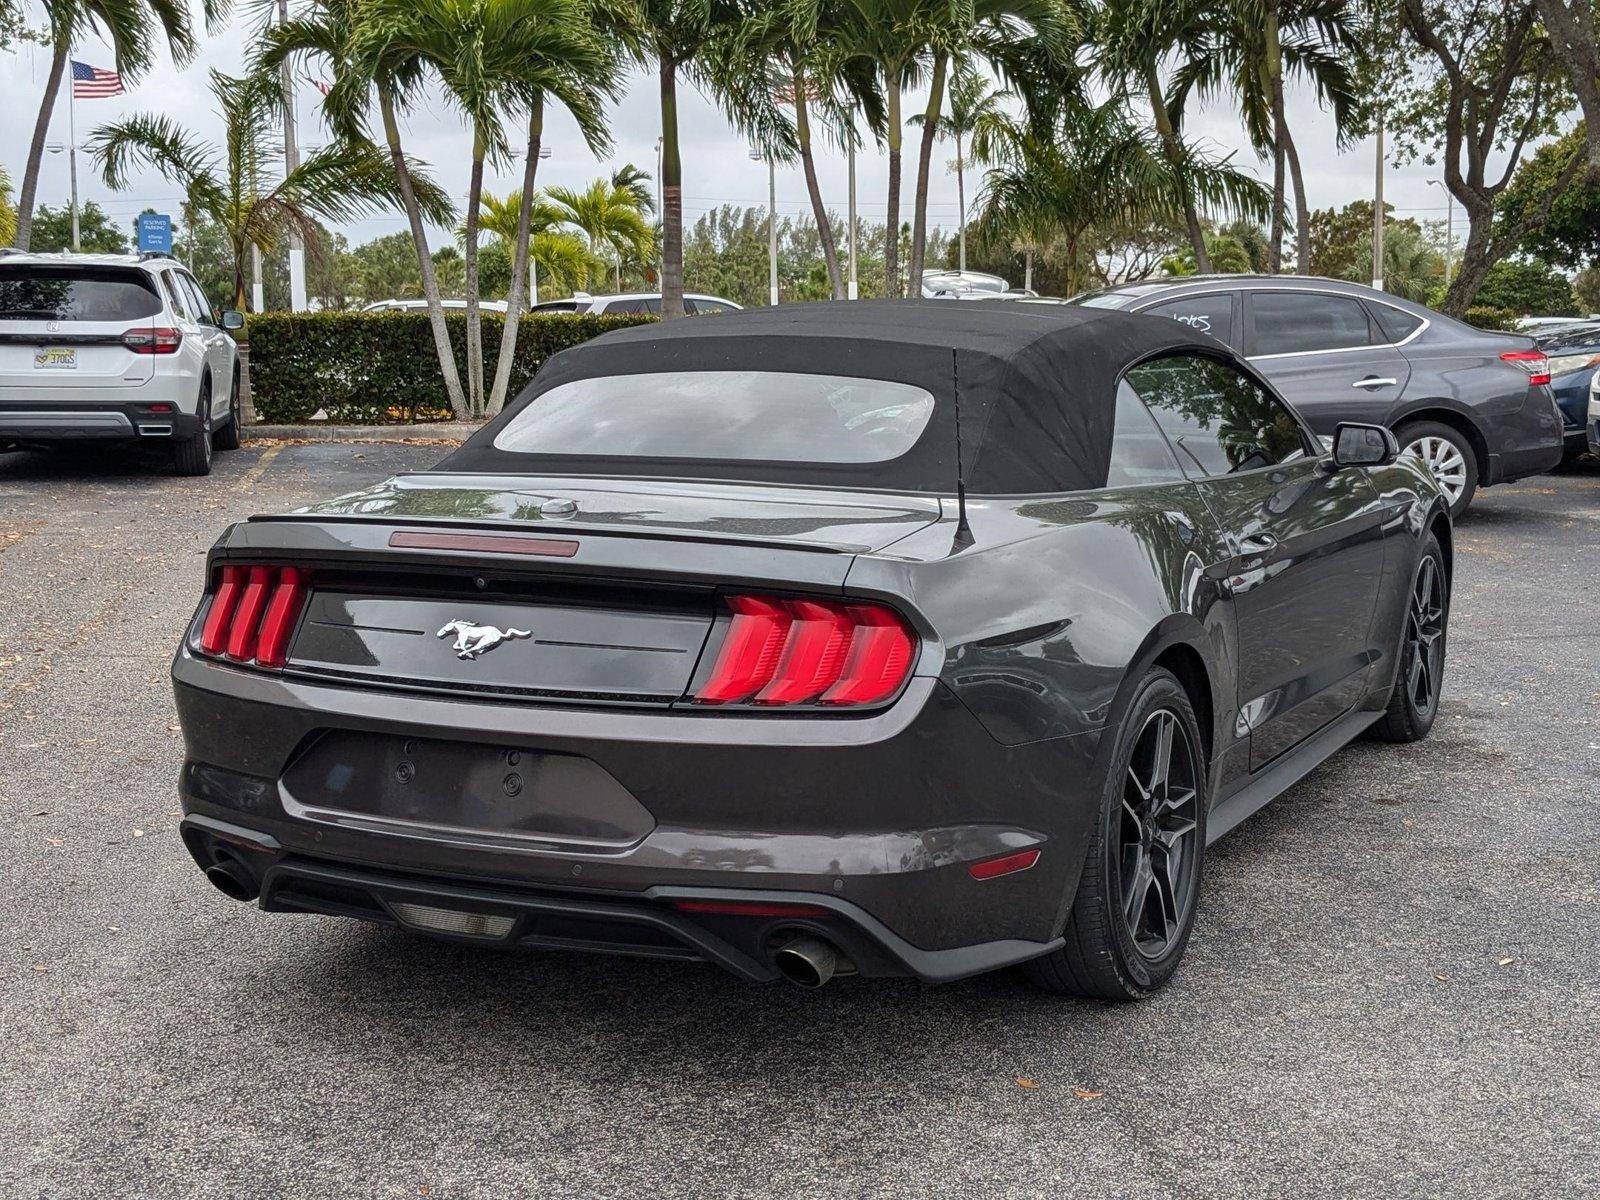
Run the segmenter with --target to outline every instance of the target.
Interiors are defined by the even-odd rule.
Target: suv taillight
[[[700,704],[745,704],[763,707],[810,705],[840,707],[868,705],[888,699],[898,691],[912,668],[918,641],[900,614],[874,603],[737,595],[724,597],[729,613],[710,677],[693,693],[692,700]]]
[[[124,332],[121,339],[123,345],[132,352],[138,354],[164,355],[175,353],[181,344],[183,335],[180,330],[168,327],[140,327]]]
[[[1548,367],[1548,358],[1544,352],[1536,350],[1505,351],[1499,356],[1501,360],[1518,366],[1528,372],[1530,386],[1546,385],[1552,382]]]
[[[267,668],[281,668],[286,660],[288,644],[308,594],[308,572],[298,567],[229,564],[223,566],[202,627],[199,648],[203,654]]]

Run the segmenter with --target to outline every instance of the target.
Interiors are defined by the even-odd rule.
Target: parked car
[[[33,254],[0,249],[0,447],[100,440],[167,446],[175,471],[185,475],[207,475],[214,450],[237,449],[240,439],[238,354],[230,331],[243,327],[240,313],[215,309],[189,271],[166,255]]]
[[[1012,299],[1037,297],[1038,293],[1028,288],[1013,288],[1004,277],[981,272],[953,270],[925,270],[921,280],[921,297],[932,299]]]
[[[366,304],[361,311],[366,312],[425,312],[429,309],[426,299],[387,299]],[[442,310],[451,311],[463,311],[467,308],[466,299],[454,298],[445,298],[440,301]],[[508,307],[507,302],[499,300],[484,300],[480,302],[481,310],[505,313]]]
[[[1340,421],[1370,421],[1394,430],[1405,451],[1429,462],[1449,496],[1456,517],[1468,508],[1477,489],[1547,471],[1562,459],[1562,436],[1544,356],[1529,336],[1482,331],[1418,305],[1368,287],[1313,277],[1228,275],[1142,282],[1075,297],[1076,303],[1170,317],[1230,344],[1273,382],[1320,435],[1332,434]]]
[[[533,313],[644,314],[656,314],[660,313],[661,293],[637,293],[595,296],[578,291],[571,297],[543,302],[533,307]],[[695,293],[685,293],[684,300],[685,310],[688,315],[701,315],[741,310],[741,306],[732,301],[718,297]]]
[[[1342,423],[1329,453],[1264,378],[1234,351],[1184,326],[1100,309],[869,302],[801,305],[621,330],[558,353],[509,407],[434,469],[288,514],[234,524],[211,549],[205,593],[172,667],[185,747],[181,833],[196,862],[223,893],[269,910],[351,915],[483,945],[590,949],[720,964],[742,978],[819,985],[843,971],[947,980],[1022,962],[1045,988],[1119,1000],[1146,996],[1170,978],[1189,939],[1207,846],[1364,730],[1394,742],[1424,738],[1436,716],[1445,654],[1453,540],[1444,493],[1383,427]]]
[[[1554,330],[1535,335],[1536,344],[1548,357],[1553,392],[1561,414],[1566,457],[1570,459],[1590,449],[1586,431],[1590,422],[1589,411],[1600,391],[1600,320],[1566,325]]]

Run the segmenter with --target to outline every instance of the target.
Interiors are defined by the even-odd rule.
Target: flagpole
[[[70,177],[72,250],[75,254],[81,251],[79,203],[76,162],[75,103],[75,85],[73,81],[72,62],[69,55],[68,71],[65,73],[69,95],[69,173]]]

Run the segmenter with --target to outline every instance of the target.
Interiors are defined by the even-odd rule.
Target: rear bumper
[[[192,437],[201,426],[197,415],[179,411],[175,402],[149,398],[134,402],[62,400],[25,402],[0,399],[0,440],[30,443],[105,440],[168,440]],[[164,403],[170,411],[158,413],[154,408]]]
[[[653,887],[639,894],[485,885],[477,882],[419,877],[285,854],[271,838],[222,822],[192,815],[182,823],[182,836],[197,864],[206,868],[225,856],[251,873],[260,889],[259,906],[265,911],[345,916],[408,928],[450,940],[502,948],[558,949],[715,964],[749,982],[770,982],[780,977],[771,960],[771,949],[798,935],[820,936],[841,950],[858,972],[868,976],[910,976],[929,983],[947,982],[1019,963],[1055,949],[1061,943],[1006,940],[935,951],[916,948],[858,906],[830,895],[752,889]],[[795,907],[796,916],[688,913],[676,905],[696,901]],[[495,922],[473,933],[451,933],[416,918],[414,906],[465,914]]]
[[[1487,431],[1490,448],[1489,461],[1484,465],[1483,484],[1488,485],[1512,482],[1529,476],[1547,472],[1561,463],[1566,450],[1562,413],[1548,387],[1529,388],[1528,398],[1520,411],[1493,423]]]
[[[481,892],[520,921],[507,943],[545,944],[534,914],[552,897],[628,907],[627,921],[657,929],[678,917],[664,901],[680,895],[738,896],[750,892],[830,909],[837,943],[853,942],[863,972],[949,979],[1048,952],[1055,944],[1076,886],[1099,800],[1092,762],[1098,739],[1090,734],[1007,747],[997,743],[946,687],[923,676],[891,710],[864,718],[800,720],[504,703],[339,687],[229,668],[183,652],[174,665],[175,694],[188,748],[180,789],[191,851],[205,868],[217,825],[245,843],[268,909],[308,906],[281,900],[279,883],[312,868],[372,875],[358,884],[378,900],[313,909],[393,921],[382,897],[401,887]],[[323,749],[349,733],[388,743],[447,739],[488,756],[520,754],[522,779],[534,780],[530,760],[542,755],[586,758],[626,790],[613,809],[624,838],[475,827],[458,814],[477,809],[492,826],[504,768],[490,776],[480,806],[457,807],[449,823],[429,824],[430,793],[409,787],[407,821],[372,814],[395,811],[383,802],[352,801],[339,813],[306,801],[304,779],[330,766]],[[771,977],[761,949],[770,932],[745,927],[745,963],[682,935],[660,949],[662,957],[706,957],[750,978]],[[978,882],[969,875],[971,864],[1035,846],[1043,853],[1026,871]],[[601,936],[566,938],[594,949],[619,949]],[[585,815],[568,804],[563,819]],[[650,953],[630,942],[620,952]],[[632,820],[629,799],[646,818]]]

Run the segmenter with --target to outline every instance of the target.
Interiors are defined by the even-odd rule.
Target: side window
[[[1367,304],[1383,333],[1383,340],[1392,343],[1399,343],[1416,331],[1422,324],[1422,318],[1392,307],[1386,304],[1374,302]]]
[[[1251,355],[1300,353],[1366,346],[1385,339],[1375,338],[1365,307],[1358,299],[1313,292],[1255,291],[1250,296],[1253,323]]]
[[[192,304],[188,299],[186,291],[178,283],[178,278],[175,273],[168,271],[160,274],[165,291],[170,302],[174,307],[179,316],[185,319],[193,319]]]
[[[198,320],[204,324],[216,324],[217,320],[215,311],[193,278],[187,275],[180,275],[179,278],[186,288],[196,307]]]
[[[606,314],[649,314],[658,313],[660,308],[660,299],[642,298],[630,298],[609,303],[604,310]]]
[[[1146,362],[1128,372],[1127,378],[1178,452],[1186,470],[1206,475],[1223,475],[1275,465],[1305,454],[1306,446],[1299,423],[1284,404],[1231,365],[1199,355],[1176,355]]]
[[[1228,292],[1185,297],[1140,310],[1146,314],[1174,319],[1198,332],[1207,334],[1231,345],[1237,345],[1236,297]]]
[[[1181,481],[1185,478],[1168,443],[1133,387],[1124,381],[1118,385],[1107,487],[1114,488]]]

